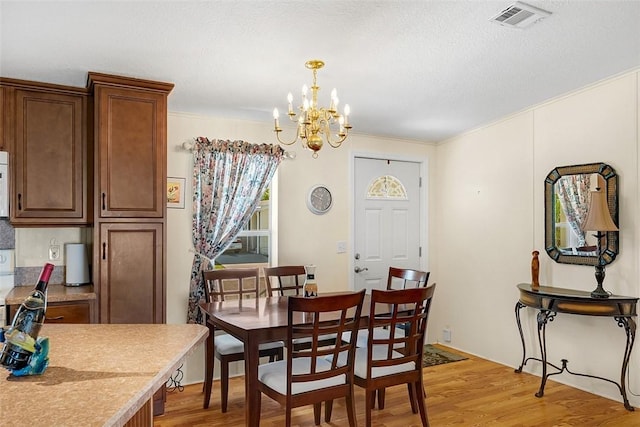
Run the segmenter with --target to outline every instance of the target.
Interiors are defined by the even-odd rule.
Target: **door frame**
[[[420,270],[429,271],[429,249],[428,245],[429,225],[430,216],[428,199],[430,182],[429,175],[428,158],[412,156],[404,154],[357,151],[351,151],[349,154],[349,189],[350,211],[349,228],[350,242],[348,246],[350,250],[347,253],[349,257],[348,268],[348,282],[350,290],[354,290],[355,282],[354,270],[355,262],[353,255],[355,252],[355,220],[356,216],[355,207],[355,194],[354,190],[355,180],[355,164],[356,158],[365,158],[381,160],[389,160],[419,163],[420,174],[422,181],[419,194],[420,200],[419,230],[420,234],[419,242],[422,249],[420,260]]]

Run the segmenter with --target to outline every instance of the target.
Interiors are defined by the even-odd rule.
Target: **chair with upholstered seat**
[[[354,365],[355,384],[365,389],[366,401],[366,427],[371,426],[371,412],[374,405],[375,393],[390,386],[407,383],[411,408],[413,413],[420,412],[422,425],[429,426],[425,402],[422,365],[424,340],[430,308],[436,285],[434,284],[426,288],[422,287],[394,290],[372,290],[368,329],[373,339],[369,340],[366,348],[357,348]],[[390,332],[386,338],[376,338],[373,334],[373,329],[386,327]],[[405,334],[396,334],[399,325],[408,325]],[[377,314],[386,312],[390,314]],[[340,365],[346,363],[342,360]]]
[[[264,274],[266,280],[268,295],[272,296],[276,293],[281,296],[290,295],[299,295],[303,294],[303,287],[306,274],[304,266],[300,265],[293,265],[289,266],[267,267],[263,268]],[[330,334],[319,337],[321,345],[332,345],[335,340],[335,335]],[[293,344],[297,348],[309,348],[310,344],[309,339],[296,339]]]
[[[430,274],[429,272],[411,269],[405,269],[393,267],[389,267],[387,283],[387,290],[396,289],[404,289],[414,287],[426,287]],[[368,331],[366,330],[360,330],[358,333],[358,338],[356,344],[357,347],[367,347]],[[376,337],[381,338],[388,337],[389,331],[384,328],[378,328],[373,332]],[[398,326],[402,329],[402,324]]]
[[[350,426],[356,426],[353,375],[353,359],[355,352],[355,340],[343,341],[342,336],[345,331],[349,331],[354,338],[360,320],[364,290],[357,292],[308,298],[294,296],[288,297],[288,323],[287,344],[288,348],[286,360],[260,365],[258,369],[259,388],[261,392],[285,406],[286,413],[285,426],[291,426],[291,408],[314,404],[314,420],[316,425],[320,425],[320,411],[322,401],[331,402],[335,399],[344,397]],[[332,346],[319,346],[318,337],[327,334],[335,334],[338,338]],[[307,349],[296,349],[293,345],[294,339],[309,339],[311,346]],[[331,405],[326,405],[325,421],[329,422],[331,417]],[[345,364],[338,366],[338,360],[346,360]]]
[[[202,275],[204,281],[205,297],[207,302],[223,301],[229,299],[258,298],[260,290],[259,272],[258,268],[226,269],[203,271]],[[227,411],[229,383],[229,362],[244,360],[244,343],[231,335],[225,334],[215,334],[214,341],[215,357],[220,361],[221,371],[221,409],[223,413]],[[269,357],[270,361],[283,360],[283,341],[261,344],[259,353],[260,357]],[[204,400],[204,408],[208,408],[209,404],[213,379],[213,360],[206,360],[206,371],[204,389],[205,393]]]
[[[413,288],[426,286],[431,272],[427,272],[413,269],[406,269],[393,267],[389,267],[387,286],[387,290]],[[357,347],[366,347],[367,343],[368,333],[366,330],[360,330],[358,336]],[[386,338],[390,335],[388,329],[382,328],[376,328],[373,333],[375,338]],[[384,409],[385,395],[385,389],[380,389],[377,393],[378,409]],[[396,334],[404,334],[405,325],[398,325],[398,329],[396,330]]]
[[[394,289],[406,289],[412,287],[422,287],[426,286],[431,272],[429,272],[411,269],[405,269],[393,267],[389,267],[387,286],[387,290]]]
[[[273,296],[275,291],[279,296],[292,295],[298,295],[302,294],[306,271],[303,265],[292,265],[290,266],[267,267],[263,268],[264,274],[266,281],[268,296]]]

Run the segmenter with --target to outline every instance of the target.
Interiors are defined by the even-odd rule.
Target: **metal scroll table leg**
[[[626,334],[626,343],[624,356],[621,371],[620,389],[623,399],[625,408],[630,411],[634,411],[634,408],[629,403],[626,392],[625,380],[626,372],[627,372],[630,355],[632,350],[635,338],[636,324],[634,319],[629,317],[616,317],[619,326],[624,327]]]
[[[542,362],[542,373],[541,384],[539,389],[535,396],[541,398],[544,394],[544,389],[548,377],[547,370],[547,362],[546,339],[546,326],[549,321],[553,321],[556,313],[548,310],[540,310],[537,316],[538,330],[538,338],[541,352]]]
[[[520,366],[513,372],[521,373],[523,368],[525,364],[526,353],[526,349],[524,337],[522,329],[520,315],[520,310],[526,306],[518,301],[515,306],[515,313],[517,325],[521,340],[522,346],[523,355],[522,356],[522,360]]]

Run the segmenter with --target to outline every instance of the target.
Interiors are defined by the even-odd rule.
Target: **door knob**
[[[363,268],[361,268],[357,266],[354,268],[354,272],[358,273],[366,271],[368,271],[368,268],[367,267]]]

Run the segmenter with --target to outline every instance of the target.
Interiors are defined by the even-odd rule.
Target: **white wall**
[[[519,366],[522,355],[513,309],[518,298],[516,284],[531,281],[530,264],[532,250],[540,250],[540,284],[591,291],[596,285],[593,267],[558,264],[546,255],[544,248],[544,178],[556,166],[600,162],[610,164],[619,175],[619,196],[620,255],[607,269],[604,288],[616,294],[640,296],[638,265],[638,143],[639,104],[638,73],[633,72],[604,81],[446,142],[437,148],[438,175],[435,214],[437,250],[435,254],[439,285],[431,319],[432,330],[439,331],[448,326],[452,331],[452,346],[513,367]],[[618,382],[626,335],[612,318],[560,315],[547,328],[548,360],[557,364],[565,357],[572,371],[607,377]],[[603,381],[563,374],[552,379],[621,401],[617,387]],[[521,310],[528,349],[538,355],[535,313],[529,308]],[[637,393],[640,389],[638,370],[640,354],[636,348],[631,358],[628,388]],[[530,364],[524,370],[540,373],[539,364]],[[640,398],[630,395],[631,405],[640,406]]]
[[[66,265],[65,252],[65,244],[72,243],[91,243],[91,228],[64,227],[60,228],[15,228],[15,267],[36,267],[40,268],[46,263],[51,263],[57,266],[62,266]],[[49,260],[49,249],[52,244],[59,246],[60,250],[60,257],[56,260]]]
[[[638,126],[640,120],[638,72],[619,76],[530,109],[437,146],[355,134],[339,149],[324,148],[315,161],[297,145],[289,148],[297,153],[297,159],[284,161],[278,171],[279,203],[275,208],[279,213],[278,263],[317,263],[319,286],[325,290],[348,289],[351,252],[336,254],[336,241],[345,240],[351,248],[350,160],[354,153],[386,154],[417,159],[428,164],[429,246],[424,262],[438,286],[430,320],[428,341],[438,341],[445,326],[452,330],[451,346],[516,368],[522,355],[514,317],[514,307],[519,295],[515,284],[530,281],[531,250],[540,250],[540,279],[542,284],[587,290],[595,288],[594,268],[555,264],[544,252],[544,177],[556,166],[604,161],[614,167],[619,175],[620,215],[620,255],[606,270],[605,288],[617,294],[640,296],[639,252],[640,232],[636,219],[639,206],[638,168],[640,164]],[[549,359],[554,362],[567,357],[570,369],[618,380],[625,336],[612,319],[559,315],[547,329]],[[168,176],[187,177],[187,201],[191,196],[192,154],[179,148],[182,142],[197,136],[226,139],[241,139],[256,143],[273,143],[270,119],[263,123],[172,113],[168,117]],[[185,323],[191,261],[191,208],[189,202],[184,209],[167,209],[167,322]],[[46,259],[49,239],[55,237],[62,243],[84,238],[77,229],[21,229],[16,232],[16,266],[40,265]],[[316,216],[306,210],[305,197],[309,188],[319,182],[331,187],[336,201],[328,215]],[[613,384],[563,374],[552,378],[620,401],[619,393]],[[202,346],[185,365],[185,384],[202,380],[204,354]],[[536,323],[532,309],[522,309],[528,351],[537,353]],[[637,393],[640,389],[640,352],[636,348],[631,356],[629,389]],[[631,405],[640,406],[640,398],[630,395]],[[526,369],[539,373],[539,367],[529,364]]]
[[[435,151],[435,146],[421,143],[352,134],[341,148],[336,149],[326,146],[320,151],[318,159],[313,159],[310,152],[302,149],[299,143],[285,148],[296,153],[296,159],[283,161],[277,171],[278,203],[274,210],[278,212],[277,236],[277,258],[271,261],[279,265],[316,263],[319,289],[326,291],[349,289],[351,250],[341,254],[336,253],[336,242],[347,241],[347,247],[351,248],[351,160],[354,153],[367,153],[377,155],[399,156],[428,164]],[[178,113],[168,113],[168,176],[187,178],[187,201],[191,196],[192,155],[180,147],[183,142],[198,136],[222,139],[240,139],[253,143],[274,143],[275,138],[269,118],[259,123]],[[167,229],[167,322],[172,323],[185,323],[190,272],[193,255],[191,249],[191,206],[187,203],[185,209],[167,209]],[[306,208],[306,196],[310,187],[320,183],[327,185],[332,191],[335,203],[327,214],[319,216],[313,214]],[[203,376],[203,347],[188,359],[185,370],[185,383],[201,381]],[[425,177],[424,182],[432,182],[434,169],[429,167],[430,177]],[[241,365],[237,363],[235,372],[241,372]],[[216,364],[216,376],[220,370]]]

